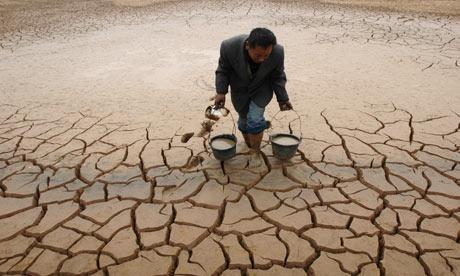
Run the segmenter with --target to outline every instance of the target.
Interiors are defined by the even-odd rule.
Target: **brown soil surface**
[[[460,17],[425,10],[415,13],[410,9],[365,9],[307,1],[172,1],[137,0],[95,1],[28,1],[10,0],[0,2],[0,274],[50,275],[364,275],[460,275]],[[275,100],[267,107],[267,118],[272,119],[273,132],[293,132],[303,139],[293,159],[283,162],[275,158],[266,134],[260,159],[250,154],[239,132],[236,157],[222,163],[214,159],[208,141],[213,135],[232,132],[234,111],[229,102],[230,115],[213,124],[205,120],[204,112],[214,94],[214,76],[221,40],[263,25],[273,30],[286,51],[287,91],[300,119],[292,112],[278,112]],[[397,5],[413,5],[415,1],[399,1]],[[447,8],[458,15],[458,8]]]
[[[401,12],[424,13],[431,13],[449,15],[460,16],[460,2],[456,0],[319,0],[320,2],[325,3],[335,4],[343,6],[356,7],[374,9],[380,9]]]

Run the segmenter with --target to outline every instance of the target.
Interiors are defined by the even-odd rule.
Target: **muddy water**
[[[217,139],[213,140],[211,144],[212,148],[216,149],[217,150],[226,150],[231,148],[235,146],[235,142],[233,140],[224,138],[215,138]]]
[[[273,140],[272,141],[277,144],[284,146],[291,146],[299,144],[299,141],[296,139],[292,137],[284,136],[280,136],[273,138]]]

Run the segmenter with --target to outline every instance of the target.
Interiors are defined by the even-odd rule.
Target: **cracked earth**
[[[310,2],[270,1],[188,1],[170,2],[120,1],[67,1],[60,3],[41,1],[25,6],[15,0],[0,4],[0,246],[0,274],[50,275],[434,275],[460,275],[460,20],[458,16],[361,9]],[[210,136],[200,130],[206,106],[210,104],[220,41],[235,34],[246,32],[256,25],[270,26],[286,49],[286,69],[290,99],[302,119],[286,111],[273,118],[278,108],[274,102],[266,110],[275,130],[303,134],[297,154],[286,163],[275,159],[266,135],[262,146],[263,164],[257,167],[240,141],[235,158],[222,163],[214,159],[208,143]],[[213,125],[211,135],[232,131],[228,116]]]

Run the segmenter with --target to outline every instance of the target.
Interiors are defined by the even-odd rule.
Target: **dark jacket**
[[[274,90],[278,102],[283,102],[289,100],[285,87],[286,77],[284,70],[284,50],[282,46],[278,44],[274,46],[271,54],[260,66],[256,73],[252,77],[245,54],[245,42],[249,35],[241,35],[223,41],[221,45],[219,63],[216,72],[216,92],[227,94],[229,84],[231,88],[231,99],[236,111],[240,113],[246,113],[250,100],[253,100],[259,107],[265,107],[272,99]]]

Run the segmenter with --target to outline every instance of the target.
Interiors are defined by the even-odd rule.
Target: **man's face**
[[[246,45],[246,48],[250,57],[254,62],[259,64],[266,60],[270,55],[274,46],[271,45],[266,48],[256,45],[256,47],[252,48],[248,45]]]

